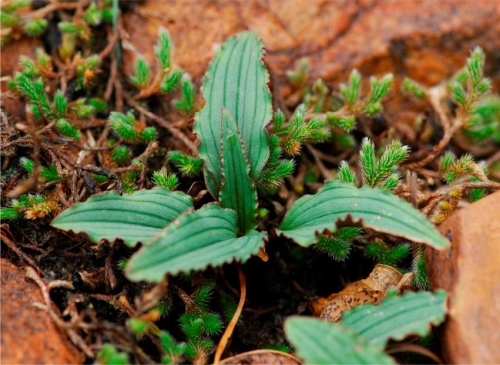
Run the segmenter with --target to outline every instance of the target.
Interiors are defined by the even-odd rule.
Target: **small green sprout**
[[[186,78],[182,81],[181,94],[181,98],[173,101],[173,104],[176,109],[183,113],[188,114],[192,113],[194,110],[195,104],[194,106],[195,100],[195,91],[192,83],[190,79]]]
[[[168,174],[166,170],[161,170],[159,171],[155,171],[153,174],[153,183],[157,186],[166,188],[172,191],[175,190],[179,183],[177,176],[174,174]]]
[[[183,175],[191,177],[195,176],[201,173],[203,168],[203,160],[198,157],[193,157],[181,152],[172,151],[168,153],[169,160],[170,159],[182,173]]]

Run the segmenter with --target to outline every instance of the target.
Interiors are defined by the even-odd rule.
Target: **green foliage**
[[[336,179],[342,181],[346,183],[355,183],[356,181],[356,176],[354,172],[351,169],[347,161],[341,161],[338,170],[336,177]]]
[[[350,329],[338,323],[329,323],[317,318],[313,318],[293,316],[285,320],[285,333],[287,338],[295,348],[296,354],[308,364],[395,364],[395,362],[390,356],[385,354],[376,347]]]
[[[373,77],[370,78],[370,82],[371,90],[363,110],[366,114],[370,115],[374,115],[380,112],[382,108],[382,106],[380,102],[389,92],[393,82],[393,74],[387,74],[379,80]]]
[[[32,174],[34,171],[34,162],[31,160],[25,157],[23,157],[20,159],[20,163],[21,165],[27,172]]]
[[[362,82],[361,74],[355,68],[350,74],[348,82],[345,84],[340,84],[340,93],[349,108],[351,109],[355,106],[359,99],[361,90],[361,80]]]
[[[248,156],[250,167],[250,178],[255,180],[264,166],[269,156],[269,138],[264,127],[270,121],[272,114],[272,108],[271,95],[267,86],[269,78],[267,71],[261,61],[263,51],[261,42],[255,33],[248,32],[238,34],[228,39],[217,53],[210,65],[204,82],[202,86],[202,92],[205,99],[205,106],[195,116],[194,130],[200,140],[199,155],[205,162],[204,171],[208,190],[214,197],[218,197],[222,181],[220,153],[220,144],[221,132],[220,128],[221,114],[221,109],[225,108],[234,118],[243,140]]]
[[[46,182],[55,181],[59,179],[60,177],[55,166],[56,165],[50,165],[47,167],[43,167],[42,165],[39,176],[43,178]],[[27,172],[31,174],[34,172],[34,168],[35,166],[33,161],[23,156],[20,160],[21,165]]]
[[[355,220],[360,220],[363,226],[418,242],[427,244],[438,249],[446,248],[450,244],[422,214],[405,201],[385,191],[366,187],[358,189],[354,186],[337,181],[327,181],[322,189],[314,195],[306,195],[296,201],[285,216],[277,232],[306,247],[317,242],[316,232],[322,232],[326,230],[333,232],[337,230],[335,222],[339,219],[344,219],[348,213]]]
[[[68,120],[64,118],[62,118],[57,120],[56,125],[57,128],[61,134],[67,137],[78,139],[82,136],[81,135],[78,129]]]
[[[222,208],[214,204],[209,204],[196,211],[192,211],[182,215],[174,222],[166,228],[131,258],[126,269],[126,276],[133,281],[145,280],[153,282],[160,282],[166,273],[174,275],[180,272],[186,272],[203,269],[209,265],[221,265],[226,262],[230,262],[236,259],[244,261],[253,254],[258,252],[266,236],[265,232],[249,232],[244,236],[238,238],[237,215],[234,211]]]
[[[12,207],[8,208],[10,207],[5,208],[5,207],[0,209],[0,220],[9,220],[19,219],[23,217],[23,213],[20,211]]]
[[[189,177],[195,176],[201,173],[203,168],[203,160],[198,157],[193,157],[181,152],[173,151],[168,153],[168,157],[185,176],[191,176]]]
[[[22,95],[27,97],[32,105],[34,105],[38,110],[42,112],[45,117],[49,119],[55,119],[56,116],[51,107],[47,94],[45,93],[43,80],[40,78],[34,81],[30,77],[23,73],[17,72],[14,75],[14,80],[17,89]]]
[[[150,76],[150,67],[148,63],[143,58],[139,58],[136,60],[135,67],[135,75],[130,78],[132,82],[137,88],[142,89],[146,87],[148,85]]]
[[[281,159],[283,150],[280,146],[280,139],[276,134],[272,134],[269,139],[270,155],[268,160],[263,170],[261,171],[257,180],[257,186],[262,190],[270,190],[279,186],[285,177],[289,176],[294,171],[295,164],[293,160],[285,160]]]
[[[356,363],[361,364],[369,364],[396,363],[393,359],[383,352],[389,339],[401,340],[410,335],[417,335],[424,336],[429,333],[431,325],[438,325],[444,321],[446,312],[446,293],[441,290],[434,293],[425,292],[407,293],[402,296],[393,296],[386,298],[380,305],[365,304],[344,312],[340,323],[328,323],[316,318],[300,317],[289,317],[285,323],[285,332],[288,339],[296,349],[297,355],[307,363],[344,364]]]
[[[407,93],[412,95],[419,99],[421,99],[425,98],[426,94],[425,88],[417,83],[417,82],[407,77],[405,77],[403,81],[403,90]]]
[[[157,171],[156,170],[153,174],[153,181],[156,186],[165,188],[171,191],[175,190],[178,185],[178,179],[176,175],[174,174],[168,174],[167,170],[163,170]]]
[[[47,167],[42,167],[41,171],[39,176],[43,178],[47,182],[55,181],[60,179],[60,177],[57,170],[55,165],[52,164]]]
[[[128,355],[125,353],[118,352],[114,346],[110,344],[104,344],[102,348],[97,355],[96,363],[102,365],[125,365],[129,364]]]
[[[430,283],[427,274],[426,270],[425,251],[425,247],[420,247],[418,251],[415,254],[412,263],[412,270],[415,275],[414,281],[413,283],[415,287],[422,289],[430,289]]]
[[[478,167],[474,160],[472,156],[468,154],[463,155],[460,159],[457,159],[453,153],[448,152],[441,158],[440,163],[440,171],[444,177],[447,183],[451,183],[460,177],[475,174],[479,170],[483,170]]]
[[[23,29],[25,33],[29,36],[34,37],[40,36],[46,29],[48,25],[48,21],[45,19],[30,19],[32,20],[27,20],[23,25]]]
[[[327,112],[326,115],[328,123],[334,126],[341,127],[344,131],[349,132],[353,129],[355,128],[356,122],[356,118],[354,115],[342,116],[337,116],[335,113],[331,112]]]
[[[61,90],[57,90],[54,96],[54,105],[56,112],[60,118],[64,118],[66,114],[68,106],[68,103],[64,94]]]
[[[250,168],[242,138],[234,120],[227,110],[223,110],[221,124],[221,147],[222,171],[223,181],[219,196],[221,207],[231,209],[238,213],[238,222],[239,232],[243,234],[256,228],[257,193],[253,181],[249,178]]]
[[[190,114],[194,111],[195,91],[191,80],[186,78],[182,83],[181,94],[181,99],[174,100],[173,104],[176,109],[186,114]]]
[[[112,129],[118,136],[122,138],[128,143],[135,143],[150,142],[156,138],[156,131],[154,127],[149,127],[145,128],[142,132],[139,132],[139,128],[138,123],[135,118],[132,112],[127,113],[126,115],[118,112],[111,112],[108,121]]]
[[[322,118],[314,118],[307,123],[305,122],[306,110],[305,105],[301,105],[296,110],[289,123],[282,123],[280,119],[283,118],[278,114],[278,124],[275,120],[275,133],[280,139],[280,145],[284,152],[289,155],[294,156],[300,153],[302,143],[309,141],[316,143],[326,141],[330,136],[330,131],[326,127],[326,120]]]
[[[352,242],[356,237],[360,235],[361,229],[357,227],[344,227],[333,233],[322,234],[318,236],[318,241],[316,247],[320,250],[328,254],[335,260],[340,261],[344,261],[348,256],[350,252],[351,248]]]
[[[148,329],[150,321],[149,323],[147,320],[135,318],[130,318],[127,322],[130,328],[133,333],[140,336],[141,335],[145,334]]]
[[[410,335],[415,335],[424,336],[429,334],[431,325],[438,325],[444,321],[447,308],[446,307],[447,296],[445,290],[439,290],[434,293],[426,292],[408,292],[401,296],[391,296],[382,301],[378,306],[371,304],[365,304],[354,308],[343,313],[341,324],[351,329],[364,338],[371,344],[382,350],[390,339],[401,340]]]
[[[482,97],[475,103],[471,113],[471,115],[466,125],[463,129],[465,135],[475,141],[484,141],[490,139],[496,142],[500,142],[500,95],[487,95]]]
[[[83,18],[85,22],[91,25],[98,25],[101,23],[102,17],[102,13],[97,6],[96,3],[91,3],[84,13]]]
[[[165,78],[160,86],[160,90],[164,93],[169,93],[174,91],[180,83],[180,82],[182,78],[183,74],[181,70],[177,68],[170,73],[169,73],[167,77]]]
[[[476,47],[471,53],[466,63],[466,68],[460,72],[450,84],[450,90],[453,98],[457,104],[461,107],[465,115],[471,112],[475,103],[491,88],[491,80],[484,77],[483,69],[485,62],[485,56],[483,51],[480,47]]]
[[[185,351],[186,345],[183,343],[179,344],[175,342],[172,336],[167,332],[161,330],[160,339],[163,352],[163,355],[161,359],[162,364],[176,364],[180,363],[181,358]]]
[[[165,71],[170,68],[171,62],[171,41],[170,36],[166,28],[162,27],[159,29],[158,42],[154,49],[155,54],[160,64],[163,71]]]
[[[307,79],[308,73],[309,64],[308,64],[307,60],[303,59],[299,64],[296,70],[292,71],[287,71],[287,76],[291,83],[295,86],[299,88],[303,87]]]
[[[102,239],[113,240],[120,237],[128,246],[134,246],[138,241],[146,243],[183,212],[192,206],[192,198],[182,193],[174,192],[161,188],[157,188],[150,190],[142,190],[132,194],[121,196],[114,192],[108,192],[101,195],[93,196],[83,203],[78,203],[62,212],[51,224],[55,227],[76,232],[86,232],[92,242],[98,242]],[[168,201],[168,205],[163,202]]]
[[[221,302],[223,318],[224,318],[225,322],[230,322],[230,321],[233,317],[235,313],[237,308],[237,304],[235,300],[229,296],[223,295],[221,298]]]
[[[125,146],[118,146],[113,149],[113,150],[111,154],[111,159],[115,162],[119,164],[125,163],[129,158],[131,153],[129,148]]]
[[[373,187],[378,187],[385,190],[391,190],[395,188],[399,181],[399,175],[397,172],[397,165],[406,159],[408,155],[408,147],[403,145],[398,141],[392,141],[385,149],[381,157],[377,158],[375,154],[375,145],[367,138],[363,138],[360,154],[360,163],[363,180],[363,184]]]
[[[208,305],[213,293],[213,285],[210,283],[202,286],[190,296],[192,301],[186,307],[186,312],[180,318],[181,329],[185,336],[187,341],[185,349],[185,356],[195,364],[197,359],[204,358],[210,353],[214,346],[211,336],[217,335],[222,329],[222,321],[218,315],[210,311]]]
[[[410,252],[410,248],[411,248],[409,244],[398,244],[393,247],[389,247],[385,244],[376,242],[372,242],[365,246],[364,251],[365,255],[373,259],[378,263],[383,264],[390,266],[395,266],[401,261],[407,257]]]

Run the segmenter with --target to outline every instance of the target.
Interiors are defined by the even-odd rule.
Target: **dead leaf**
[[[412,289],[413,273],[402,274],[397,270],[387,265],[377,264],[368,277],[368,278],[351,283],[344,288],[341,292],[332,294],[327,298],[318,298],[311,304],[313,315],[318,316],[323,319],[330,322],[336,322],[340,320],[343,312],[351,309],[359,305],[368,303],[377,304],[384,299],[388,290],[392,288],[402,292]]]

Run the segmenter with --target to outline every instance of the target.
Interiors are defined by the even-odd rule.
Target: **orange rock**
[[[444,251],[438,251],[428,248],[426,252],[427,260],[427,269],[433,290],[440,288],[447,290],[450,294],[448,319],[444,325],[442,341],[445,363],[464,363],[487,364],[500,363],[500,352],[498,346],[500,342],[500,240],[500,192],[496,192],[457,212],[440,227],[440,232],[452,241],[451,247]]]
[[[149,0],[138,6],[135,12],[124,14],[124,24],[129,37],[128,48],[132,50],[126,54],[124,63],[127,73],[131,74],[136,52],[144,55],[147,60],[154,64],[153,46],[157,41],[158,28],[163,25],[170,31],[175,49],[174,60],[195,78],[202,76],[217,44],[221,44],[232,34],[246,30],[255,30],[263,40],[267,51],[266,62],[278,81],[285,81],[287,72],[303,58],[310,60],[311,79],[321,77],[328,82],[336,84],[347,80],[348,74],[353,68],[358,68],[365,76],[393,72],[398,83],[402,76],[407,75],[426,85],[433,85],[449,77],[463,66],[470,50],[479,45],[485,50],[487,57],[486,73],[493,72],[498,61],[498,49],[500,45],[500,2],[488,0],[465,1],[453,0],[442,2],[407,0],[402,2],[386,1],[331,1],[327,0],[309,1],[296,0],[250,1],[249,2],[201,0],[191,5],[182,0],[174,0],[167,3]],[[496,76],[496,86],[500,86],[500,78]]]
[[[43,298],[37,285],[25,279],[24,271],[1,258],[1,357],[0,362],[4,364],[77,364],[82,363],[83,357],[75,347],[70,343],[65,334],[60,333],[47,313],[33,306],[33,302],[43,302]]]
[[[22,38],[8,42],[5,46],[2,46],[2,65],[0,75],[2,77],[11,77],[15,71],[20,71],[22,68],[19,63],[19,56],[24,55],[32,59],[35,59],[35,49],[42,46],[41,41],[36,38],[22,37]],[[7,85],[7,82],[1,82],[2,102],[3,108],[17,121],[25,120],[25,103],[11,93]]]

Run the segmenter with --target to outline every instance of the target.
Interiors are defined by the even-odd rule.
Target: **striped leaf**
[[[338,323],[331,323],[323,321],[317,318],[293,316],[285,321],[285,335],[296,350],[296,354],[307,364],[395,364],[394,360],[374,346],[370,344],[363,338],[350,329],[345,327]]]
[[[385,347],[389,339],[401,340],[410,335],[418,335],[423,336],[429,333],[431,325],[437,325],[444,321],[446,313],[446,291],[440,290],[434,293],[426,292],[409,292],[401,296],[395,296],[386,298],[377,306],[370,304],[364,304],[344,313],[341,322],[342,325],[350,328],[365,338],[369,343],[382,349]]]
[[[254,184],[249,176],[249,165],[242,139],[234,120],[227,110],[224,109],[221,124],[221,149],[223,178],[222,187],[220,193],[220,203],[223,208],[229,208],[237,212],[239,232],[244,233],[252,230],[256,228],[257,193]]]
[[[292,239],[304,247],[317,242],[317,235],[325,230],[336,231],[336,220],[344,219],[349,215],[355,220],[361,220],[363,227],[405,238],[412,241],[426,244],[438,249],[443,249],[449,246],[449,243],[425,217],[408,203],[386,191],[365,187],[358,189],[353,185],[337,181],[327,181],[322,189],[314,195],[307,195],[297,200],[288,212],[279,228],[278,232]]]
[[[167,273],[174,275],[180,272],[186,272],[203,269],[210,265],[217,266],[234,260],[245,261],[253,254],[257,254],[267,234],[263,232],[250,232],[242,237],[237,237],[237,216],[234,211],[222,208],[215,204],[209,204],[198,210],[181,215],[178,220],[167,227],[147,246],[142,247],[131,259],[125,269],[126,276],[133,281],[145,280],[151,282],[160,282]]]
[[[85,232],[93,242],[99,242],[102,238],[111,241],[121,237],[128,246],[133,246],[138,242],[148,242],[167,225],[192,206],[192,199],[188,195],[178,192],[172,192],[163,188],[155,188],[151,190],[141,190],[129,195],[120,196],[117,192],[110,192],[90,197],[86,202],[78,203],[62,212],[52,221],[51,225],[62,230],[70,230],[76,233]]]
[[[204,171],[207,188],[217,200],[222,183],[221,159],[219,154],[221,133],[220,127],[221,115],[221,108],[226,108],[235,119],[245,145],[250,165],[250,177],[254,180],[262,169],[269,156],[269,143],[268,136],[264,128],[271,118],[272,114],[272,108],[271,95],[267,86],[269,78],[267,71],[261,60],[263,53],[263,45],[256,34],[252,32],[244,32],[229,38],[217,53],[210,65],[201,89],[206,102],[204,108],[196,114],[194,130],[200,140],[199,154],[205,161]]]

